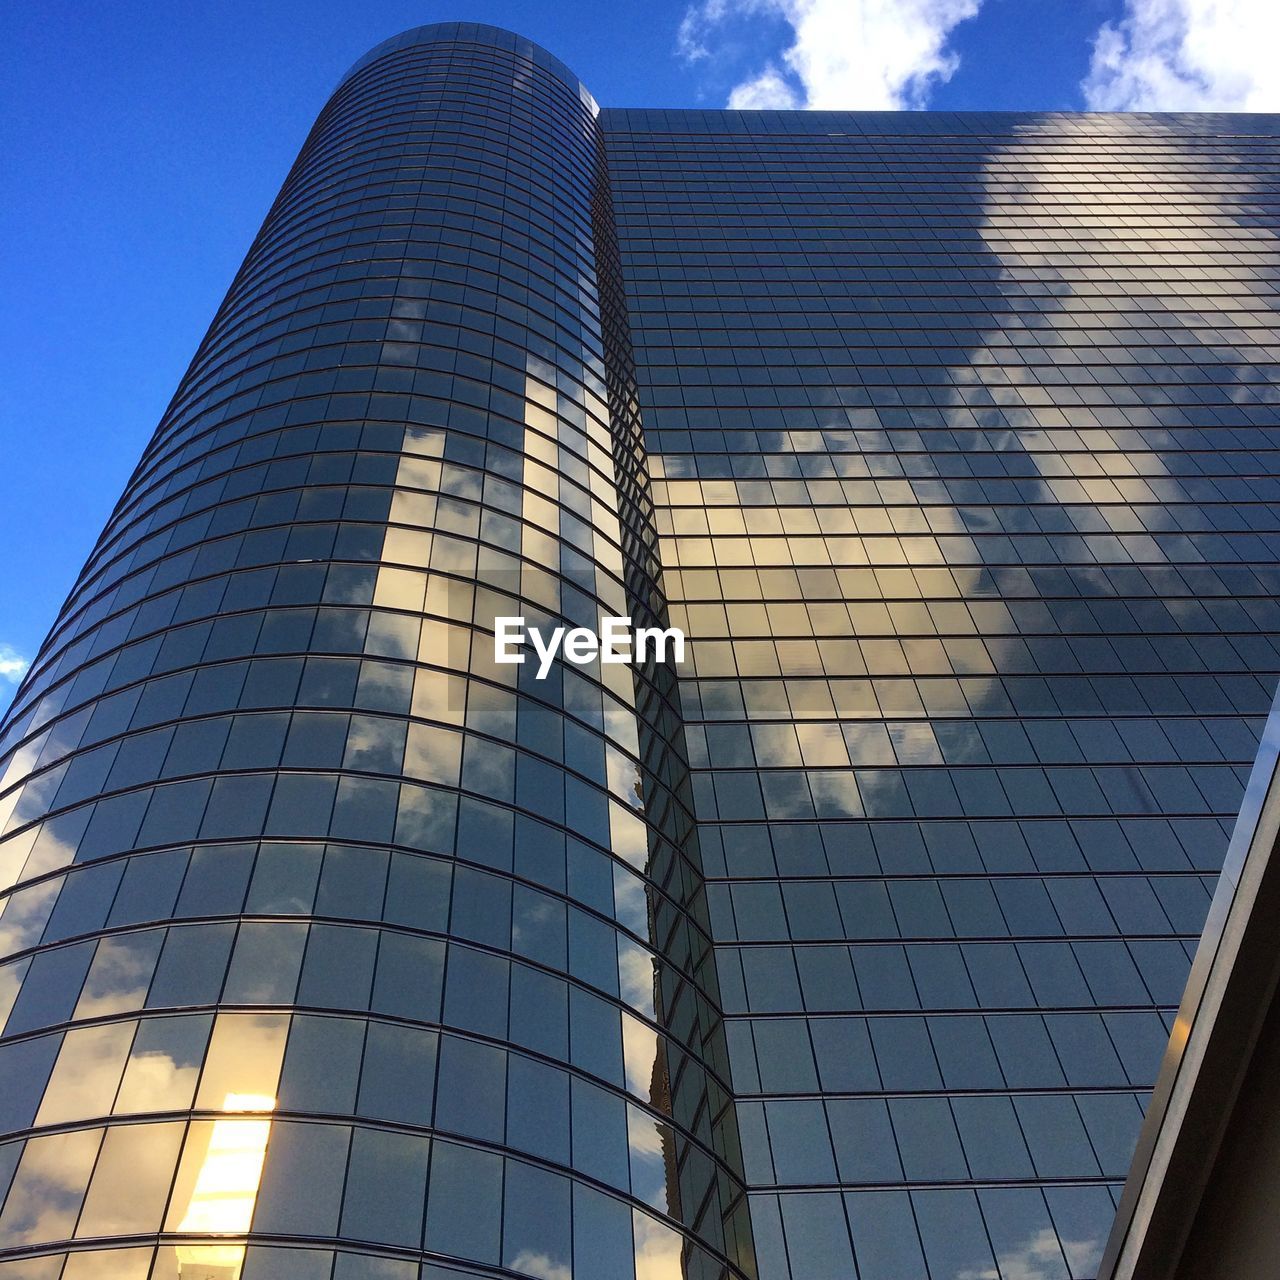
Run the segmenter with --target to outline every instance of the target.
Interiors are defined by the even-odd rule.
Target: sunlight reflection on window
[[[208,1131],[208,1139],[184,1213],[176,1228],[180,1232],[220,1234],[240,1234],[248,1231],[254,1211],[271,1124],[268,1118],[231,1118],[214,1121]],[[245,1246],[238,1244],[178,1245],[177,1256],[181,1280],[238,1280],[244,1260]],[[227,1093],[222,1110],[231,1113],[273,1111],[277,1101],[273,1096]]]

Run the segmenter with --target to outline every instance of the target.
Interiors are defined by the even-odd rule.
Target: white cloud
[[[775,65],[771,63],[757,77],[734,86],[726,103],[729,109],[739,110],[794,109],[803,105],[796,92]]]
[[[1104,23],[1096,36],[1089,74],[1082,85],[1087,107],[1094,110],[1183,111],[1274,111],[1280,109],[1280,66],[1276,51],[1280,41],[1280,5],[1274,0],[1126,0],[1125,16],[1116,23]]]
[[[27,670],[30,664],[28,660],[20,656],[11,646],[0,644],[0,680],[15,684],[20,680]]]
[[[934,86],[949,79],[958,66],[958,56],[945,47],[953,27],[977,13],[982,0],[706,0],[687,11],[677,37],[677,51],[690,62],[712,57],[717,31],[730,19],[773,17],[783,19],[792,28],[793,42],[781,55],[781,65],[771,61],[757,74],[736,85],[729,95],[730,108],[895,109],[923,107]]]
[[[703,5],[690,7],[685,13],[677,33],[677,54],[688,61],[696,61],[710,57],[710,51],[704,40],[710,29],[726,17],[727,0],[707,0]]]

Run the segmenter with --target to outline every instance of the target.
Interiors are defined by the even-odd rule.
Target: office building
[[[1280,670],[1280,462],[1275,447],[1276,117],[605,110],[556,58],[512,34],[464,22],[407,31],[357,62],[327,104],[0,730],[0,1280],[493,1280],[1093,1280]],[[608,616],[687,635],[684,662],[501,664],[493,646],[498,618],[595,628]]]

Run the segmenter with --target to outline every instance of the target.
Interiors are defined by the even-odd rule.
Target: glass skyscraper
[[[513,34],[464,22],[407,31],[360,60],[327,104],[0,731],[0,1280],[1091,1280],[1096,1269],[1279,672],[1277,117],[601,110],[567,67]],[[687,634],[684,663],[509,665],[495,661],[495,620],[517,614],[539,624],[594,627],[610,615]]]

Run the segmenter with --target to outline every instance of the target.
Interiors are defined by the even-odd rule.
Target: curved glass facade
[[[0,731],[0,1280],[979,1280],[1091,1280],[1279,667],[1275,119],[602,111],[563,64],[517,36],[469,23],[406,31],[357,62],[325,108]],[[495,663],[496,619],[592,628],[616,615],[690,636],[684,665]]]
[[[724,1277],[751,1265],[690,796],[670,671],[558,664],[549,678],[493,661],[495,616],[596,627],[603,616],[662,619],[655,539],[622,322],[600,317],[601,266],[619,290],[596,105],[547,54],[506,33],[457,24],[406,33],[356,65],[325,108],[11,712],[4,731],[0,1087],[0,1276],[172,1280],[403,1277],[485,1275],[448,1259],[532,1277]]]

